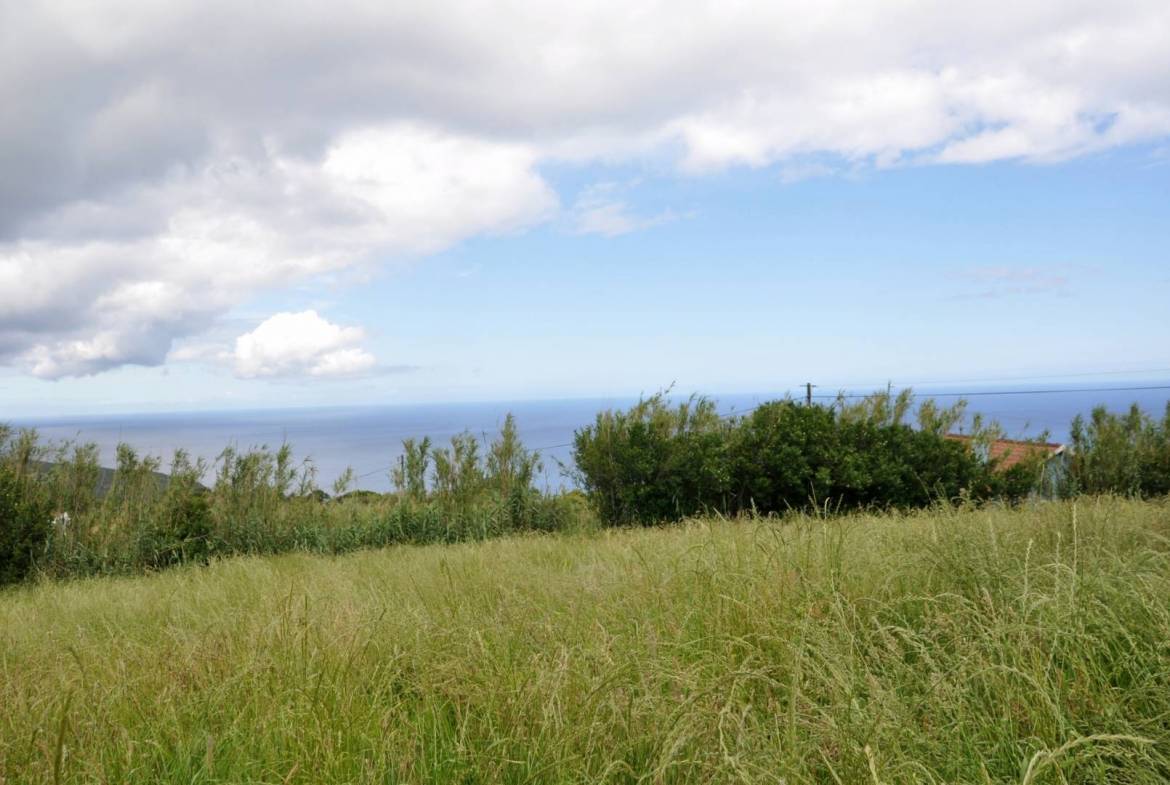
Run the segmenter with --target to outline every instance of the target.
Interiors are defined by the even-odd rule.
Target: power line
[[[1039,374],[1011,376],[958,379],[940,379],[899,383],[899,387],[917,387],[931,385],[975,384],[998,382],[1007,382],[1028,381],[1049,379],[1080,378],[1104,376],[1118,376],[1131,375],[1135,376],[1170,373],[1170,368],[1148,368],[1144,369],[1118,370],[1105,370],[1051,374]],[[892,380],[886,380],[881,382],[865,383],[854,383],[842,385],[821,384],[822,387],[856,388],[875,387],[883,387]]]
[[[1153,368],[1155,369],[1098,371],[1057,374],[1053,374],[977,379],[944,380],[926,381],[909,383],[903,386],[920,386],[936,384],[965,384],[989,382],[1027,381],[1043,379],[1079,378],[1099,376],[1142,375],[1164,373],[1170,373],[1170,368]]]
[[[533,452],[539,452],[543,450],[548,450],[557,449],[574,446],[575,442],[571,442],[567,443],[533,448]]]
[[[1152,385],[1148,386],[1137,386],[1102,388],[1072,388],[1050,389],[1010,390],[989,391],[985,390],[963,392],[929,393],[926,397],[965,397],[988,396],[1027,395],[1107,392],[1147,391],[1170,390],[1170,385]],[[814,395],[813,398],[834,400],[840,398],[854,399],[872,397],[873,393],[861,394]],[[904,387],[900,389],[910,389],[910,387]]]

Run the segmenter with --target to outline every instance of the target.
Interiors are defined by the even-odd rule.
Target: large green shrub
[[[963,405],[941,408],[929,401],[920,408],[918,428],[904,422],[913,402],[907,391],[895,397],[883,392],[852,404],[843,398],[831,406],[804,406],[790,399],[765,403],[743,418],[721,419],[711,400],[695,399],[673,408],[662,395],[645,400],[626,411],[606,411],[575,435],[574,454],[582,487],[589,493],[601,519],[610,524],[645,523],[676,519],[704,512],[769,514],[808,508],[924,507],[940,500],[1002,498],[1015,501],[1036,487],[1035,467],[1030,464],[1005,471],[964,442],[946,438],[947,432],[964,417]],[[976,422],[980,438],[992,439],[996,432]]]
[[[24,580],[32,571],[39,557],[43,555],[52,526],[52,509],[47,499],[39,490],[32,476],[19,473],[9,466],[0,464],[0,585]]]
[[[903,508],[924,507],[941,500],[953,500],[970,491],[983,471],[977,456],[964,444],[927,431],[917,430],[906,424],[880,424],[865,421],[840,424],[837,482],[832,496],[844,507],[892,507]]]
[[[763,405],[734,426],[732,432],[735,460],[731,471],[738,490],[736,511],[781,512],[788,509],[827,505],[837,508],[882,507],[922,507],[942,499],[953,499],[970,489],[981,471],[977,458],[965,445],[943,438],[942,434],[913,428],[902,422],[898,410],[868,405],[865,410],[849,410],[838,407],[802,406],[788,399]]]
[[[662,394],[643,400],[627,411],[606,411],[598,414],[593,424],[575,433],[574,454],[579,482],[593,500],[602,519],[611,523],[648,523],[693,515],[707,510],[722,511],[728,507],[733,486],[730,475],[728,425],[716,412],[713,400],[694,398],[673,407]]]
[[[790,507],[802,507],[811,500],[815,503],[832,499],[844,473],[847,481],[860,471],[851,456],[842,456],[838,424],[832,410],[821,406],[800,406],[789,400],[766,403],[733,425],[729,433],[730,474],[732,478],[734,511],[751,509],[762,513],[782,511]]]

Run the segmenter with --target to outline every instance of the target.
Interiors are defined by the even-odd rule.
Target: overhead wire
[[[897,386],[906,387],[919,387],[931,385],[980,384],[1004,382],[1014,382],[1053,379],[1068,379],[1101,376],[1112,376],[1131,375],[1135,377],[1153,374],[1170,374],[1170,368],[1147,368],[1145,369],[1097,371],[1053,374],[1039,374],[1015,376],[957,379],[940,379],[925,381],[902,382]],[[820,384],[823,387],[857,388],[885,386],[889,380],[872,383],[854,383],[843,385]]]
[[[952,392],[930,392],[928,397],[967,397],[990,396],[1023,395],[1056,394],[1133,391],[1170,390],[1170,385],[1150,385],[1146,386],[1134,386],[1103,388],[1072,388],[1050,389],[1010,390]],[[851,393],[834,395],[813,395],[813,399],[866,398],[871,397],[873,393]],[[910,385],[895,389],[911,389]]]

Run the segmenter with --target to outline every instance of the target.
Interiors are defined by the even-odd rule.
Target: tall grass
[[[335,484],[336,499],[317,489],[314,464],[296,460],[290,445],[242,450],[228,447],[213,464],[193,460],[180,449],[167,467],[156,457],[140,455],[128,445],[119,445],[115,470],[100,469],[97,449],[91,445],[41,444],[34,432],[0,432],[0,584],[34,576],[67,577],[149,571],[231,555],[284,553],[294,551],[335,554],[357,549],[407,543],[453,543],[524,531],[575,530],[595,522],[581,494],[543,494],[534,485],[540,458],[523,447],[511,415],[507,417],[498,437],[482,449],[471,434],[456,435],[449,449],[431,449],[429,440],[407,443],[409,461],[393,477],[396,493],[349,492],[344,479]],[[434,470],[428,484],[427,469],[433,462]]]
[[[726,522],[702,519],[677,527],[556,536],[530,535],[455,546],[404,547],[337,557],[298,555],[230,559],[142,578],[101,578],[10,588],[0,596],[0,780],[10,783],[417,782],[512,783],[1163,783],[1170,777],[1170,510],[1166,503],[1100,498],[1008,509],[945,509],[905,514]]]

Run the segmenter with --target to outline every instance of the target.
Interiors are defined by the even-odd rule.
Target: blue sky
[[[757,36],[750,18],[726,23],[709,42],[701,24],[687,30],[689,45],[659,52],[617,48],[630,70],[604,65],[609,39],[582,23],[547,31],[533,5],[503,33],[448,30],[444,18],[408,20],[419,31],[406,66],[436,69],[432,79],[372,88],[332,80],[323,97],[306,90],[255,109],[246,90],[236,100],[190,61],[137,65],[153,40],[96,14],[61,33],[33,17],[53,5],[29,6],[27,28],[46,39],[14,55],[29,70],[45,50],[87,76],[55,77],[16,100],[25,117],[49,116],[40,96],[93,79],[94,106],[71,120],[81,131],[40,150],[35,122],[9,129],[10,145],[32,152],[1,165],[33,186],[0,202],[0,401],[12,417],[56,413],[624,396],[666,387],[720,393],[784,390],[809,379],[825,387],[1110,372],[1129,378],[1170,378],[1170,97],[1163,83],[1170,18],[1162,4],[1128,3],[1109,13],[1044,5],[1001,21],[975,5],[877,45],[864,31],[890,7],[867,3],[860,22],[835,5],[814,33],[829,41],[867,41],[834,61],[796,42]],[[224,54],[256,91],[296,78],[287,58],[254,64],[243,51]],[[510,51],[530,36],[548,46],[528,93],[515,94]],[[741,42],[745,54],[688,92],[678,90],[669,68],[702,74],[714,54]],[[325,73],[353,74],[344,45],[329,29],[313,52]],[[487,76],[472,75],[437,43],[465,36],[481,47]],[[296,29],[246,18],[276,51],[306,52]],[[157,30],[196,28],[207,12],[178,2]],[[159,121],[159,107],[198,119],[192,131]],[[1131,48],[1099,59],[1119,35]],[[619,24],[617,10],[592,21]]]
[[[239,306],[232,317],[249,324],[276,310],[315,310],[332,322],[365,326],[369,351],[392,367],[355,379],[236,380],[229,369],[177,363],[151,368],[129,367],[81,379],[40,380],[9,371],[4,380],[10,403],[26,414],[52,410],[235,407],[627,395],[669,386],[711,392],[783,390],[809,379],[831,386],[1052,375],[1170,368],[1170,262],[1170,170],[1151,149],[1133,149],[1053,165],[1001,164],[905,168],[784,183],[772,171],[731,171],[716,177],[655,176],[631,170],[573,170],[550,175],[567,202],[581,181],[619,182],[632,214],[674,213],[674,219],[616,236],[580,235],[557,221],[513,235],[475,239],[360,282],[279,290]]]

